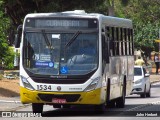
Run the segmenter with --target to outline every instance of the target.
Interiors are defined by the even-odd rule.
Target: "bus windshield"
[[[49,75],[64,75],[62,74],[69,75],[83,75],[91,72],[98,68],[98,63],[98,33],[84,33],[80,32],[70,33],[58,33],[52,32],[54,33],[42,31],[44,32],[26,32],[24,37],[23,48],[23,65],[26,70],[34,74]]]

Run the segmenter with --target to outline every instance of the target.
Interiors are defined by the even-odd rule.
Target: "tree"
[[[107,9],[107,15],[110,16],[115,16],[115,6],[116,8],[115,3],[118,1],[114,0],[105,0],[105,4]],[[129,4],[129,0],[120,0],[119,3],[124,6],[127,6]]]
[[[135,40],[135,47],[144,51],[146,51],[146,53],[150,53],[148,51],[154,50],[155,45],[156,45],[153,40],[158,38],[158,29],[160,28],[160,24],[159,20],[160,16],[159,5],[160,7],[160,1],[158,0],[119,0],[121,1],[113,0],[86,0],[88,1],[80,0],[0,0],[4,2],[2,8],[5,8],[5,11],[7,15],[8,15],[12,22],[11,29],[9,29],[9,40],[11,45],[13,42],[14,29],[13,26],[17,27],[19,25],[23,23],[24,16],[29,13],[38,12],[57,12],[73,10],[78,9],[83,9],[87,12],[95,12],[117,17],[128,18],[133,20]]]
[[[142,49],[140,50],[144,51],[146,56],[149,56],[151,51],[156,50],[158,50],[154,47],[156,46],[155,43],[154,39],[155,41],[158,37],[158,24],[153,24],[149,22],[150,23],[145,24],[145,25],[141,23],[140,24],[136,24],[135,27],[136,27],[135,30],[135,47],[138,49]]]
[[[13,64],[13,61],[11,62],[8,61],[11,59],[11,54],[13,54],[12,51],[9,50],[8,42],[7,40],[7,36],[8,32],[7,31],[10,24],[9,20],[5,15],[3,9],[2,11],[3,6],[3,2],[1,0],[0,3],[0,34],[1,32],[0,37],[0,67],[1,69],[3,65],[7,67],[8,67],[9,64]]]
[[[37,12],[35,13],[44,12],[57,12],[74,10],[79,9],[83,9],[87,12],[97,12],[105,14],[104,9],[106,9],[106,6],[103,4],[105,0],[86,0],[88,1],[80,0],[43,0],[0,0],[3,1],[3,7],[5,10],[6,15],[10,17],[11,23],[10,28],[8,32],[9,33],[8,38],[9,36],[9,41],[10,45],[12,45],[14,41],[14,32],[17,27],[24,22],[23,21],[23,20],[26,14]]]
[[[108,15],[110,16],[114,16],[115,15],[114,8],[114,0],[106,0],[105,3],[106,6],[108,10],[107,11]]]
[[[5,56],[3,60],[4,64],[4,68],[7,69],[13,69],[14,67],[14,59],[15,55],[14,48],[13,47],[9,47],[7,50],[6,56]]]
[[[83,9],[87,11],[88,12],[99,12],[103,13],[105,7],[103,4],[105,0],[89,0],[85,1],[81,0],[46,0],[2,0],[4,3],[6,14],[9,16],[13,23],[13,25],[17,27],[18,25],[22,24],[24,16],[29,13],[40,12],[58,12],[72,10],[79,9]]]
[[[151,0],[153,1],[147,0],[141,0],[143,1],[137,0],[130,0],[129,4],[126,6],[125,7],[120,4],[120,2],[116,2],[116,15],[124,18],[128,18],[133,20],[134,32],[135,48],[139,49],[145,52],[144,54],[147,56],[149,56],[151,51],[155,50],[157,45],[155,44],[154,40],[158,38],[158,30],[160,27],[160,23],[159,19],[160,17],[160,13],[159,9],[160,1],[156,0]]]

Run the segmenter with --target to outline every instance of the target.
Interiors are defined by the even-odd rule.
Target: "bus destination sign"
[[[39,28],[65,28],[63,29],[68,28],[97,28],[97,20],[95,19],[42,19],[38,18],[32,19],[34,18],[28,18],[26,21],[25,27],[26,25],[26,27]]]
[[[35,23],[35,27],[88,27],[88,21],[86,20],[36,20]]]

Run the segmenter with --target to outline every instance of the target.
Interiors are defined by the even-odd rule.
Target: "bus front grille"
[[[52,102],[52,99],[56,98],[57,99],[66,99],[67,102],[74,102],[78,101],[79,97],[80,99],[80,94],[61,94],[63,95],[59,94],[60,95],[54,94],[38,94],[39,98],[44,101],[48,102]]]

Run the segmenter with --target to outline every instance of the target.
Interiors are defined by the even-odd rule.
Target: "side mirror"
[[[147,73],[146,72],[145,77],[149,77],[151,75]]]
[[[22,29],[22,25],[19,25],[17,29],[17,34],[15,34],[15,48],[19,48],[20,46],[21,39]]]
[[[17,38],[19,38],[18,34],[15,34],[15,48],[19,48],[20,46],[20,39]]]

